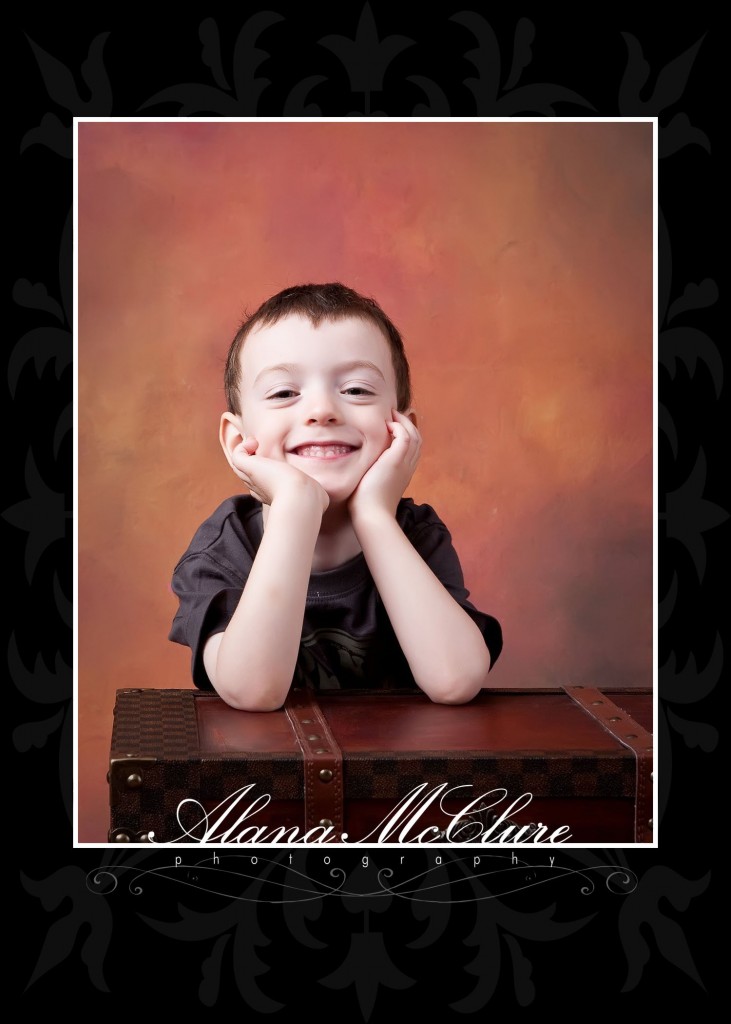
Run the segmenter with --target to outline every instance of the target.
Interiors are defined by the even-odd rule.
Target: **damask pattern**
[[[661,986],[668,999],[703,1010],[721,986],[705,920],[717,907],[716,824],[718,685],[724,660],[717,597],[721,591],[720,541],[728,515],[721,503],[720,433],[723,366],[717,335],[718,285],[712,240],[720,195],[712,107],[720,62],[712,26],[682,13],[671,27],[604,21],[601,31],[547,14],[537,22],[442,4],[409,19],[379,4],[341,9],[330,19],[304,11],[236,9],[227,21],[178,15],[163,30],[115,18],[72,26],[21,15],[22,32],[11,31],[22,103],[15,121],[14,208],[20,211],[13,252],[16,328],[9,350],[7,383],[13,435],[3,515],[14,590],[5,619],[17,773],[25,785],[10,820],[18,853],[22,919],[13,977],[28,1010],[39,1008],[65,981],[83,995],[87,1009],[144,1011],[144,991],[159,986],[165,960],[176,959],[175,975],[166,979],[165,1007],[219,1006],[231,995],[247,1012],[299,1021],[305,1003],[364,1020],[427,1006],[442,1018],[458,1020],[496,1005],[544,1007],[593,998],[610,1007],[646,1006]],[[261,116],[513,117],[657,116],[659,145],[658,278],[659,646],[660,849],[525,851],[515,891],[495,887],[508,862],[475,864],[460,851],[409,853],[410,895],[404,897],[397,853],[331,854],[321,851],[269,854],[254,865],[242,856],[218,895],[200,886],[204,859],[192,854],[176,865],[170,851],[72,849],[73,653],[72,116]],[[541,885],[552,855],[561,874]],[[614,891],[596,879],[618,875],[623,880]]]

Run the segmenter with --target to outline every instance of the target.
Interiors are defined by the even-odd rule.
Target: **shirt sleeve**
[[[440,581],[480,629],[490,654],[490,669],[494,665],[502,650],[503,642],[501,625],[496,618],[477,609],[469,599],[469,592],[465,587],[462,569],[448,529],[430,505],[415,505],[407,498],[400,512],[401,525],[413,545]]]
[[[203,661],[203,650],[206,642],[211,635],[225,630],[239,603],[255,554],[255,549],[235,515],[209,519],[197,532],[190,546],[175,568],[172,579],[172,588],[180,603],[169,634],[169,640],[191,648],[191,671],[194,684],[202,690],[212,690],[213,686],[207,675]]]
[[[191,647],[191,670],[194,684],[201,689],[209,690],[213,689],[203,664],[203,649],[208,638],[215,633],[225,630],[239,602],[244,587],[226,585],[226,581],[218,577],[213,566],[207,565],[204,557],[200,556],[196,559],[187,559],[176,568],[172,586],[179,599],[180,604],[169,635],[171,641]]]

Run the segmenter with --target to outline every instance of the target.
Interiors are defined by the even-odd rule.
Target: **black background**
[[[6,645],[12,706],[6,824],[13,859],[5,934],[13,954],[10,986],[27,1011],[56,1007],[61,992],[95,1011],[123,1013],[236,1010],[280,1020],[300,1020],[305,1006],[328,1017],[375,1020],[385,1012],[424,1012],[455,1021],[496,1007],[575,1010],[598,1002],[608,1011],[647,1008],[660,992],[679,1009],[707,1009],[720,990],[720,959],[709,926],[717,914],[722,873],[719,826],[725,812],[716,727],[723,654],[719,639],[723,533],[719,439],[723,375],[718,343],[720,160],[718,153],[719,30],[699,8],[656,23],[611,15],[589,25],[573,17],[485,15],[456,4],[436,4],[417,19],[376,3],[328,16],[281,5],[240,7],[224,16],[182,14],[162,24],[120,15],[96,15],[79,23],[28,14],[8,36],[12,62],[7,118],[12,126],[8,185],[13,331],[8,341],[8,471],[3,516],[7,565]],[[497,896],[466,866],[463,882],[440,891],[443,904],[366,893],[377,888],[375,866],[396,867],[396,855],[374,850],[369,870],[345,850],[333,856],[352,895],[283,903],[283,866],[262,867],[219,897],[165,877],[145,876],[139,896],[127,888],[138,872],[171,863],[170,852],[73,849],[71,820],[73,710],[72,153],[72,116],[361,116],[658,116],[659,129],[659,517],[660,849],[523,851],[527,883],[549,857],[594,879],[590,896],[565,880]],[[611,864],[626,865],[638,877],[635,891],[617,896],[603,885]],[[111,862],[120,884],[109,896],[96,893],[86,873]],[[326,883],[319,852],[295,855],[304,874]],[[409,854],[418,870],[434,867],[428,854]],[[319,42],[333,35],[359,41],[356,47]],[[389,46],[392,36],[412,40],[410,46]],[[202,856],[182,850],[186,868]],[[263,860],[282,861],[285,854],[265,851]]]

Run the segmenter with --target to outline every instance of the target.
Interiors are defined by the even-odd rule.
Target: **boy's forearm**
[[[281,707],[291,684],[298,656],[305,604],[314,548],[320,527],[322,510],[313,503],[283,500],[274,502],[270,508],[265,531],[241,598],[217,649],[212,681],[217,692],[230,704],[242,710],[267,711]]]
[[[375,583],[417,684],[436,703],[463,703],[472,699],[485,684],[490,662],[489,652],[478,627],[441,583],[411,544],[394,517],[379,511],[354,521],[353,525]]]

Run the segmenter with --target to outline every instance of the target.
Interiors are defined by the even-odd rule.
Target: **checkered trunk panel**
[[[112,757],[152,757],[164,760],[186,760],[198,757],[199,745],[197,721],[195,709],[195,691],[181,690],[130,689],[117,691],[112,741]]]

